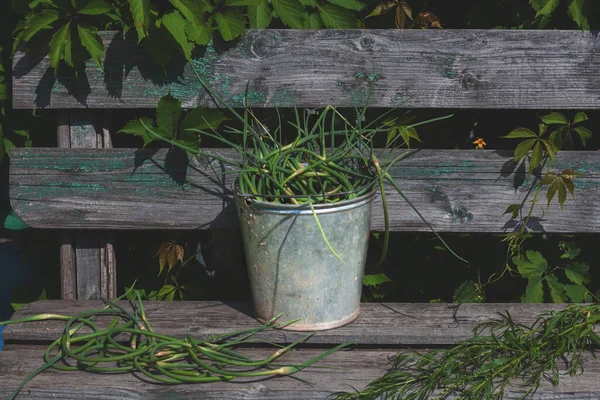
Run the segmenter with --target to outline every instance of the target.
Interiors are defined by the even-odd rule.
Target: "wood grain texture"
[[[247,83],[249,104],[254,107],[294,106],[313,107],[331,104],[339,106],[360,106],[364,104],[369,86],[374,84],[370,105],[379,107],[440,108],[589,109],[600,108],[600,47],[596,32],[515,30],[252,30],[235,43],[216,48],[210,46],[195,56],[193,63],[205,81],[232,105],[241,107]],[[106,47],[105,74],[89,60],[86,73],[78,80],[65,68],[55,78],[47,58],[40,54],[16,53],[13,60],[13,104],[16,108],[154,108],[159,97],[171,90],[188,108],[199,104],[214,106],[195,78],[189,65],[175,64],[165,73],[136,48],[134,37],[124,38],[121,32],[104,32],[102,36]]]
[[[531,323],[542,311],[564,309],[565,305],[547,304],[444,304],[400,303],[363,303],[358,319],[343,327],[318,333],[306,342],[313,345],[336,344],[354,340],[360,345],[384,345],[407,346],[448,345],[471,337],[473,329],[480,322],[495,317],[501,312],[509,311],[516,322]],[[251,305],[247,303],[199,302],[149,302],[144,302],[147,317],[156,331],[182,338],[191,335],[197,338],[204,338],[238,329],[244,329],[259,325],[254,319]],[[49,342],[59,337],[65,325],[58,320],[8,325],[4,332],[5,343],[28,341],[40,341]],[[104,307],[100,301],[67,301],[48,300],[34,302],[19,309],[11,319],[17,319],[42,313],[56,313],[64,315],[74,315],[85,310]],[[304,333],[280,330],[261,333],[261,337],[274,343],[290,343],[301,338]],[[107,326],[112,320],[108,318],[99,322],[99,326]]]
[[[17,399],[44,399],[145,400],[168,400],[199,399],[214,400],[265,399],[290,400],[325,399],[334,392],[360,390],[372,380],[382,375],[390,366],[389,359],[403,349],[367,350],[362,349],[335,353],[312,367],[299,372],[294,376],[309,382],[309,384],[287,377],[269,379],[182,385],[164,385],[149,383],[141,377],[131,374],[114,374],[102,376],[83,371],[67,372],[48,370],[39,375],[26,385]],[[586,355],[583,360],[586,369],[583,374],[570,377],[564,375],[564,365],[560,366],[560,385],[555,387],[543,380],[538,391],[530,400],[597,400],[600,394],[600,382],[597,378],[600,373],[600,360]],[[12,392],[29,373],[41,365],[44,346],[8,345],[0,355],[0,399],[7,399]],[[297,363],[319,354],[322,350],[304,348],[283,356],[282,360]],[[264,357],[273,352],[266,349],[242,349],[243,354],[249,357]],[[514,386],[508,389],[505,399],[517,399],[526,391],[515,382]]]
[[[73,300],[77,298],[77,287],[76,270],[75,251],[73,245],[73,234],[64,231],[60,233],[60,263],[61,285],[61,298],[65,300]]]
[[[61,232],[60,262],[61,266],[61,292],[64,299],[98,299],[102,297],[115,298],[116,276],[116,268],[112,243],[108,243],[100,234],[87,231],[75,233]],[[95,112],[84,110],[73,110],[71,111],[60,111],[58,115],[57,140],[59,147],[70,148],[87,148],[92,149],[112,147],[109,128],[110,120],[110,111],[100,112]]]
[[[103,288],[102,289],[101,270],[102,270],[100,253],[105,250],[101,248],[101,238],[99,234],[91,232],[79,232],[72,233],[74,237],[77,271],[77,298],[86,300],[89,299],[99,300],[102,296]]]
[[[14,149],[10,169],[10,196],[12,207],[25,224],[36,228],[109,229],[238,229],[237,212],[232,203],[232,187],[235,174],[223,174],[229,170],[217,162],[204,159],[189,161],[185,153],[163,149],[125,149]],[[415,150],[390,171],[408,197],[439,232],[509,232],[520,228],[522,221],[503,214],[508,205],[531,198],[530,188],[535,182],[512,162],[512,153],[503,151],[449,150]],[[565,151],[558,153],[553,170],[574,169],[583,174],[575,180],[576,199],[568,198],[563,213],[554,199],[544,216],[538,208],[528,223],[533,231],[585,233],[600,232],[600,152]],[[391,231],[428,231],[428,227],[392,188],[387,187]],[[379,198],[374,207],[372,230],[383,230],[383,214]],[[236,156],[232,150],[214,149],[216,154],[232,158]]]
[[[120,400],[129,399],[157,400],[210,399],[214,400],[263,399],[280,399],[285,400],[308,399],[324,399],[329,395],[338,391],[350,391],[352,387],[363,388],[371,380],[384,373],[389,364],[388,358],[396,353],[391,350],[372,350],[356,352],[339,352],[319,362],[320,368],[311,368],[300,372],[296,377],[309,381],[312,385],[307,384],[291,378],[241,380],[203,384],[175,385],[164,385],[150,383],[141,376],[129,374],[115,374],[101,376],[85,372],[63,373],[53,370],[48,370],[37,377],[27,385],[17,399],[101,399]],[[6,399],[25,376],[41,364],[40,360],[44,350],[43,346],[29,346],[7,345],[0,356],[0,399]],[[319,354],[324,350],[312,349],[304,349],[284,356],[280,360],[294,363],[298,363]],[[265,357],[274,351],[269,349],[247,349],[240,352],[252,357]]]

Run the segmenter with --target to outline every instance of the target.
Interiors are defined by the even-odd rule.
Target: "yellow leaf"
[[[179,245],[176,245],[177,259],[181,262],[185,261],[184,260],[184,250],[183,246]]]
[[[364,18],[368,18],[374,16],[378,16],[383,15],[390,11],[392,8],[396,6],[396,2],[391,1],[390,2],[382,3],[376,6],[374,10],[366,17]]]
[[[395,23],[397,28],[399,29],[403,29],[405,25],[406,20],[406,16],[403,10],[399,5],[396,9],[395,18]]]
[[[180,245],[176,244],[175,241],[168,241],[162,243],[157,253],[159,257],[159,276],[167,265],[169,272],[177,263],[177,261],[183,262],[184,254],[184,248]]]
[[[407,2],[403,0],[400,4],[400,6],[403,10],[405,15],[412,20],[413,19],[412,14],[412,9]]]

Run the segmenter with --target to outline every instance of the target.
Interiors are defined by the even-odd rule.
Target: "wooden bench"
[[[189,108],[199,104],[214,106],[186,66],[159,77],[147,57],[131,48],[118,33],[106,32],[103,37],[111,55],[105,68],[106,75],[89,63],[86,87],[67,76],[52,77],[47,60],[32,54],[16,53],[13,66],[13,103],[16,108],[40,108],[57,110],[59,148],[14,149],[10,162],[10,199],[15,213],[32,228],[60,229],[63,300],[36,302],[21,309],[13,318],[44,312],[67,314],[99,304],[97,298],[116,296],[116,265],[110,232],[121,229],[207,229],[237,232],[237,217],[231,203],[231,179],[217,163],[180,157],[165,165],[168,149],[111,149],[110,134],[120,127],[110,127],[110,110],[125,108],[155,108],[158,98],[170,90]],[[595,33],[570,31],[380,31],[376,30],[326,31],[267,30],[248,32],[239,42],[224,49],[210,47],[194,63],[214,89],[234,105],[241,106],[248,81],[248,99],[252,107],[322,107],[328,105],[363,106],[372,83],[371,107],[498,109],[600,109],[600,50]],[[170,386],[147,384],[133,375],[109,376],[48,371],[26,385],[21,398],[233,398],[322,398],[334,392],[360,389],[388,368],[388,357],[410,347],[427,348],[450,345],[470,336],[475,324],[507,309],[519,322],[531,322],[540,311],[565,307],[547,304],[395,304],[364,303],[359,319],[347,326],[318,334],[289,359],[305,358],[344,340],[358,341],[359,350],[337,353],[320,364],[335,369],[310,368],[297,376],[314,384],[310,386],[288,378],[249,382]],[[519,229],[520,222],[502,214],[508,205],[521,202],[534,182],[528,177],[517,186],[511,152],[481,150],[416,150],[391,171],[407,194],[437,231],[501,233]],[[600,229],[600,160],[597,152],[561,151],[553,167],[558,171],[572,167],[585,175],[577,179],[577,198],[568,200],[563,213],[555,203],[530,227],[533,232],[598,233]],[[218,302],[148,303],[148,313],[156,330],[180,337],[191,335],[201,337],[255,324],[250,305]],[[56,337],[61,324],[47,322],[6,328],[5,349],[0,355],[0,398],[7,396],[27,374],[40,365],[43,346]],[[590,359],[582,376],[562,379],[558,388],[544,382],[535,399],[595,399],[600,397],[600,383],[596,378],[600,362]],[[399,196],[390,196],[391,230],[413,232],[429,230]],[[289,344],[299,334],[278,331],[267,336],[270,341]],[[382,230],[382,213],[376,205],[371,229]],[[266,350],[249,347],[249,354],[258,354]],[[220,154],[233,154],[229,149],[213,149]]]

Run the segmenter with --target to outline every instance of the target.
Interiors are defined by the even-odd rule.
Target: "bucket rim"
[[[235,198],[247,207],[257,211],[286,213],[307,213],[312,214],[312,210],[308,204],[302,204],[298,205],[292,204],[279,204],[251,199],[253,195],[241,195],[236,183],[234,189]],[[378,188],[375,184],[371,191],[365,194],[353,199],[342,200],[334,203],[314,203],[313,207],[316,212],[331,211],[337,211],[341,209],[346,209],[358,207],[373,201],[378,191]]]

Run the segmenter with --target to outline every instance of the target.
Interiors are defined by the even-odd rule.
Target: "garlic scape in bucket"
[[[192,111],[181,121],[181,103],[169,94],[160,100],[155,121],[145,118],[131,121],[120,131],[143,136],[145,144],[159,139],[197,156],[212,157],[235,168],[237,175],[235,193],[255,309],[258,319],[267,321],[282,313],[289,319],[301,319],[285,329],[306,330],[328,329],[348,323],[358,315],[369,234],[372,204],[376,193],[380,191],[386,228],[381,263],[386,255],[389,239],[389,221],[384,183],[388,182],[422,218],[421,214],[406,197],[389,173],[390,168],[410,153],[391,153],[404,143],[400,134],[388,141],[385,147],[376,149],[373,141],[378,134],[387,134],[389,127],[380,122],[389,112],[365,124],[366,107],[357,111],[356,122],[352,122],[332,105],[319,112],[301,112],[296,108],[291,122],[283,123],[279,110],[274,110],[279,124],[270,131],[248,106],[241,113],[231,107],[198,77],[200,82],[209,94],[237,120],[238,127],[230,125],[221,131],[217,127],[225,118],[221,111],[198,108]],[[200,138],[209,138],[236,150],[241,158],[235,160],[213,155],[200,146]],[[405,129],[451,117],[446,116],[412,124]]]

